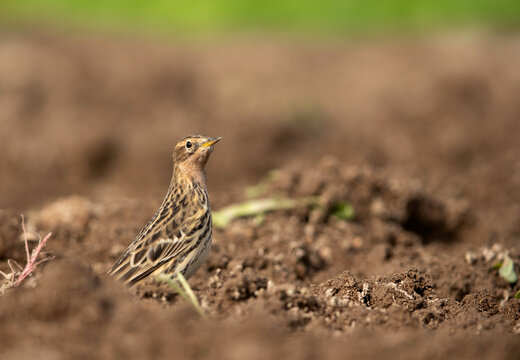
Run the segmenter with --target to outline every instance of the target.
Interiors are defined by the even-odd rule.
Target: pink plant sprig
[[[51,237],[52,233],[48,233],[42,240],[40,236],[40,238],[37,247],[33,249],[32,254],[29,250],[28,240],[26,231],[24,223],[24,217],[22,214],[22,227],[24,235],[24,239],[26,252],[27,261],[25,266],[21,272],[14,281],[13,286],[17,286],[21,285],[26,278],[34,271],[39,264],[45,261],[49,260],[49,258],[43,259],[37,262],[37,259],[43,248]],[[10,262],[10,264],[11,270],[14,270]]]

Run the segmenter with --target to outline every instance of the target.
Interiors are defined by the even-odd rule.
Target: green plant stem
[[[206,317],[205,313],[201,307],[193,291],[184,276],[180,272],[176,276],[177,279],[172,279],[167,275],[163,274],[159,274],[156,278],[157,281],[165,283],[178,293],[183,299],[194,307],[201,317]]]
[[[213,212],[213,221],[214,225],[221,228],[225,228],[231,221],[237,218],[261,215],[271,211],[286,209],[290,209],[305,206],[310,206],[318,204],[318,197],[307,197],[299,199],[277,198],[257,199],[244,202],[226,207],[218,211]]]

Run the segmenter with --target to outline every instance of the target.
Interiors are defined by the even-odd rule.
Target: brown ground
[[[30,230],[54,233],[46,249],[54,254],[22,288],[8,289],[0,298],[0,357],[15,359],[123,358],[132,359],[170,357],[250,359],[283,358],[460,358],[515,359],[520,355],[520,302],[512,297],[520,288],[506,283],[493,267],[507,253],[519,267],[520,207],[520,36],[468,36],[363,43],[330,41],[323,43],[243,41],[185,44],[88,36],[30,35],[4,32],[0,37],[0,255],[0,269],[7,270],[7,259],[24,262],[19,213],[25,213]],[[245,187],[258,183],[269,169],[282,169],[265,187],[264,195],[298,197],[318,195],[321,207],[273,212],[261,222],[244,218],[214,232],[214,247],[206,264],[190,281],[209,318],[202,319],[168,287],[150,284],[130,291],[103,275],[153,213],[164,195],[171,171],[170,149],[179,137],[199,132],[222,137],[207,167],[213,210],[243,199]],[[352,203],[357,216],[351,222],[338,219],[332,210],[340,202]]]

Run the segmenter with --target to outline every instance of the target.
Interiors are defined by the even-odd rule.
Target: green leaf
[[[517,281],[517,275],[514,268],[514,264],[511,258],[507,255],[505,255],[502,265],[499,270],[499,275],[510,284],[515,284]]]
[[[514,296],[515,299],[520,299],[520,289]]]
[[[355,214],[354,209],[350,204],[342,202],[337,202],[332,208],[332,214],[338,218],[338,219],[345,220],[351,220],[354,218]]]

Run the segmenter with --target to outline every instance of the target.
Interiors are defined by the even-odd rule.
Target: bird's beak
[[[221,137],[215,137],[217,138],[212,138],[208,141],[202,144],[201,147],[204,148],[210,147],[217,143],[217,142],[221,140]]]

